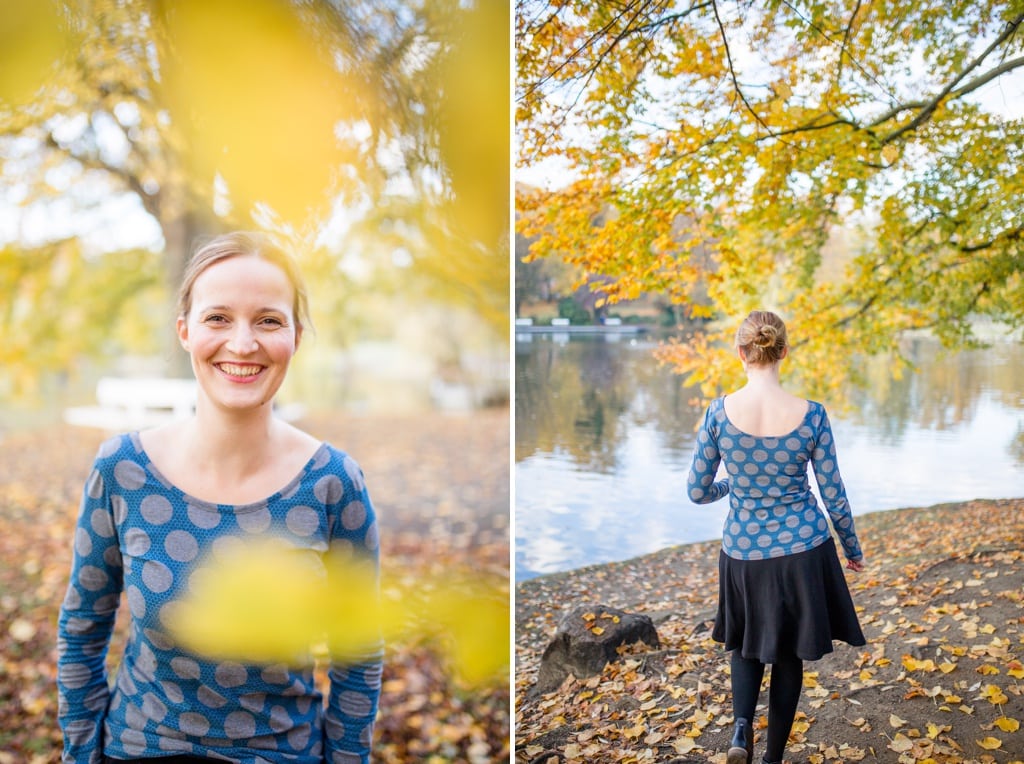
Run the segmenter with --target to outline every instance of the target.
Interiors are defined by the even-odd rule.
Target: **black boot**
[[[744,718],[736,718],[734,732],[728,751],[726,764],[751,764],[753,755],[753,730],[748,720]]]

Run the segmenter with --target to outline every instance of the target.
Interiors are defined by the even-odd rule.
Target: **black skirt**
[[[866,645],[833,540],[829,541],[805,552],[762,560],[737,560],[721,552],[719,560],[719,603],[712,639],[725,645],[726,650],[739,649],[742,657],[768,663],[795,656],[803,660],[816,660],[833,651],[832,640],[840,640],[854,646]]]

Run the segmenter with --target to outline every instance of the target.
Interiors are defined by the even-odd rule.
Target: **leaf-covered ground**
[[[429,414],[414,417],[312,416],[303,427],[355,456],[363,468],[382,526],[382,566],[397,576],[427,579],[464,567],[508,581],[509,551],[509,416],[506,408],[460,416]],[[73,529],[80,491],[103,432],[55,426],[30,433],[8,434],[0,439],[0,764],[46,764],[60,760],[60,735],[56,721],[55,664],[56,618],[67,581]],[[410,638],[406,643],[388,645],[375,762],[506,762],[510,755],[510,695],[507,680],[488,687],[463,686],[451,677],[440,650],[427,639]]]
[[[979,501],[869,514],[856,519],[869,566],[862,574],[846,573],[868,642],[862,649],[838,643],[836,651],[818,662],[806,663],[803,695],[787,753],[790,763],[885,762],[931,764],[1024,762],[1024,500]],[[634,560],[530,580],[516,586],[516,762],[724,762],[732,722],[727,655],[709,636],[717,598],[717,541],[669,549]],[[563,613],[580,604],[592,604],[599,619],[601,605],[650,614],[657,626],[662,645],[655,651],[640,645],[622,650],[621,660],[608,664],[601,675],[580,681],[570,676],[557,691],[540,696],[530,692],[543,651]],[[756,725],[758,762],[763,752],[767,693],[762,692]]]

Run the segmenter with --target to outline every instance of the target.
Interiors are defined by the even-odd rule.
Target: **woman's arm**
[[[812,465],[820,494],[835,530],[839,537],[846,559],[859,563],[864,557],[856,534],[853,517],[839,469],[833,435],[827,413],[822,406],[822,416],[812,456]]]
[[[698,504],[710,503],[722,498],[730,492],[727,480],[715,481],[721,458],[717,440],[717,431],[714,426],[711,414],[711,407],[709,407],[699,428],[688,477],[688,494],[691,501]]]
[[[111,502],[101,465],[102,459],[98,456],[84,489],[75,534],[71,576],[58,620],[58,721],[64,736],[63,761],[84,764],[102,761],[102,725],[106,714],[109,692],[105,662],[123,583],[123,567]]]
[[[334,620],[335,628],[346,629],[344,620],[350,620],[353,630],[363,634],[371,633],[367,644],[353,655],[333,657],[329,672],[330,688],[325,717],[325,761],[370,762],[374,726],[380,694],[383,662],[383,645],[377,624],[366,622],[377,617],[375,611],[379,570],[379,542],[377,520],[360,468],[354,461],[346,456],[343,483],[345,488],[332,531],[332,552],[350,559],[352,564],[332,564],[333,571],[372,571],[370,576],[359,575],[355,586],[373,589],[346,600],[367,603],[369,612],[352,612],[340,623]],[[331,587],[344,587],[346,582],[335,577],[331,581]],[[350,643],[345,634],[336,641]]]

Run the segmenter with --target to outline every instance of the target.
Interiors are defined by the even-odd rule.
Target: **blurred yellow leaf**
[[[976,741],[979,746],[987,750],[996,750],[1002,747],[1002,741],[991,736],[989,736],[981,740]]]
[[[384,595],[379,595],[376,570],[369,561],[339,554],[321,556],[311,550],[293,548],[281,542],[267,541],[222,546],[192,573],[189,595],[169,606],[162,616],[178,639],[188,648],[210,656],[267,662],[307,663],[316,646],[325,643],[332,657],[339,661],[358,659],[378,649],[380,641],[402,637],[411,629],[420,629],[437,636],[459,678],[469,683],[483,683],[508,674],[510,618],[507,585],[494,578],[453,572],[433,580],[415,576],[394,576],[408,584],[384,585]]]
[[[217,174],[225,181],[233,208],[246,213],[257,203],[265,203],[289,222],[302,222],[311,212],[326,206],[331,182],[341,162],[340,145],[334,131],[350,105],[355,84],[338,73],[289,3],[279,0],[186,0],[158,3],[167,30],[168,52],[162,66],[168,103],[174,120],[184,130],[197,175],[212,183]]]
[[[63,54],[70,49],[70,38],[66,33],[56,4],[50,0],[0,0],[0,104],[17,105],[30,101],[49,77],[54,66]]]

